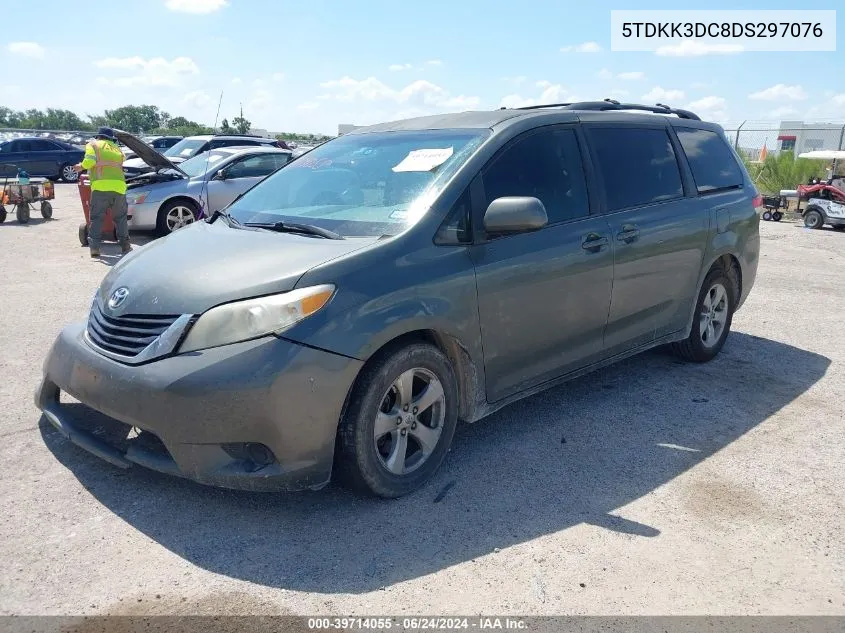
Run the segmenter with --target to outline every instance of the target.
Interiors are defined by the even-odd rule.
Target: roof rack
[[[232,133],[225,133],[218,132],[211,135],[214,136],[227,136],[242,137],[263,138],[267,138],[260,135],[250,134],[241,134],[236,132]]]
[[[638,104],[624,103],[611,99],[606,99],[602,101],[590,101],[571,103],[545,104],[541,105],[526,106],[515,109],[523,110],[527,110],[551,108],[560,108],[570,110],[595,111],[611,111],[630,110],[645,111],[660,114],[673,114],[683,119],[696,120],[701,120],[698,115],[687,110],[672,108],[667,105],[658,103],[653,106]]]

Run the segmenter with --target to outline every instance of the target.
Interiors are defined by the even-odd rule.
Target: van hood
[[[103,306],[118,288],[126,288],[128,293],[122,305],[108,313],[116,316],[145,314],[166,315],[199,314],[219,304],[264,295],[292,290],[301,276],[311,268],[374,244],[379,238],[352,238],[344,240],[332,240],[278,232],[230,228],[223,220],[198,222],[133,251],[112,268],[103,281],[97,293]]]
[[[119,130],[115,130],[115,135],[120,143],[126,146],[136,154],[137,158],[129,159],[133,161],[141,161],[155,170],[167,168],[173,169],[187,175],[171,161],[141,140],[129,133]],[[130,166],[125,163],[124,166]]]

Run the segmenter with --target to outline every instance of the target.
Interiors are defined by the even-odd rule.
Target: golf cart
[[[782,198],[798,198],[799,202],[797,211],[803,218],[805,227],[813,229],[820,229],[826,224],[839,231],[845,230],[845,175],[837,174],[837,162],[845,159],[845,150],[832,151],[822,150],[799,154],[799,158],[833,160],[833,166],[830,177],[825,181],[818,179],[812,179],[807,185],[799,185],[796,190],[784,190],[780,192]],[[800,209],[802,200],[807,203],[804,209]]]

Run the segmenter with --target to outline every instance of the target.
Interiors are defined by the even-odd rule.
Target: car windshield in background
[[[198,149],[204,145],[207,141],[200,139],[183,139],[164,152],[164,155],[170,157],[189,157]]]
[[[216,166],[224,159],[231,156],[231,152],[209,151],[193,157],[179,164],[179,168],[190,177],[200,176]]]
[[[319,146],[270,176],[230,206],[228,212],[241,223],[299,222],[319,226],[344,236],[376,236],[397,234],[418,221],[426,211],[434,195],[488,136],[488,130],[435,130],[427,131],[374,133],[343,136]]]

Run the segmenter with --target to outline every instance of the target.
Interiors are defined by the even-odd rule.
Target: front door
[[[476,270],[478,299],[485,367],[487,400],[494,402],[595,361],[602,354],[603,334],[611,298],[613,263],[609,227],[605,218],[591,214],[579,142],[573,127],[550,126],[527,133],[510,142],[482,172],[484,195],[482,210],[494,199],[505,196],[534,196],[544,203],[550,223],[539,231],[513,235],[496,236],[483,234],[471,251]]]
[[[279,163],[278,158],[287,158],[282,154],[264,153],[247,155],[237,159],[222,168],[216,173],[225,172],[225,178],[213,178],[207,182],[207,191],[208,205],[206,211],[206,216],[225,207],[233,201],[238,195],[242,194],[276,169]]]
[[[697,290],[697,282],[706,245],[709,217],[707,209],[685,196],[678,155],[670,133],[664,125],[622,127],[609,125],[586,126],[594,161],[603,184],[607,220],[611,228],[614,253],[614,279],[612,300],[605,336],[606,354],[612,355],[647,344],[684,326],[689,313],[690,302]]]

